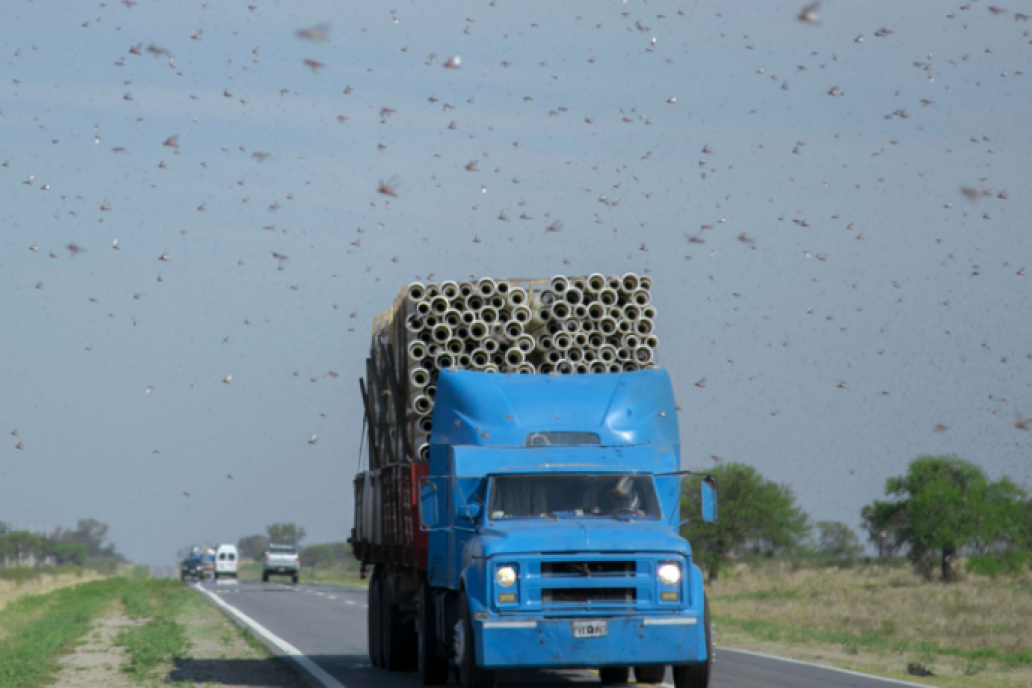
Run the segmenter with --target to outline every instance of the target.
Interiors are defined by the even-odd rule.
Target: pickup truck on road
[[[300,564],[296,547],[289,545],[270,545],[264,554],[262,568],[262,581],[267,583],[271,575],[291,576],[293,584],[298,583]]]

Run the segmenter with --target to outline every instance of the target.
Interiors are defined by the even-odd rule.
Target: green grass
[[[843,645],[847,654],[857,654],[860,649],[877,652],[890,652],[895,653],[914,652],[929,656],[950,656],[967,660],[972,665],[990,660],[997,661],[1010,668],[1032,667],[1032,653],[1026,651],[1003,652],[990,648],[967,650],[945,646],[926,641],[915,641],[902,638],[894,638],[878,633],[867,633],[859,634],[840,631],[828,631],[768,622],[760,620],[741,619],[721,614],[712,614],[714,622],[723,626],[740,630],[767,641],[797,643],[823,642]]]
[[[170,662],[176,658],[184,656],[189,646],[184,626],[177,622],[176,618],[191,592],[177,581],[134,578],[123,588],[122,601],[129,616],[150,618],[142,625],[128,628],[121,631],[114,641],[116,645],[126,647],[130,655],[125,671],[143,678],[151,673],[156,667]]]
[[[134,619],[147,618],[151,616],[153,612],[153,607],[151,603],[151,592],[148,585],[138,580],[134,579],[129,582],[124,586],[120,595],[120,599],[128,616]]]
[[[57,668],[57,657],[60,651],[87,633],[95,616],[109,606],[125,583],[123,579],[113,578],[65,588],[45,595],[30,595],[12,602],[0,614],[0,627],[7,633],[0,643],[0,688],[15,688],[38,685],[47,681]]]
[[[730,602],[750,600],[796,600],[802,598],[798,591],[789,589],[790,590],[760,590],[736,594],[720,595],[714,595],[711,599]]]

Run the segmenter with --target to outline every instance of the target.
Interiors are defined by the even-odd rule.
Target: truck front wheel
[[[481,668],[476,664],[475,643],[471,614],[465,592],[463,591],[460,596],[459,600],[461,620],[461,636],[460,656],[457,663],[459,668],[460,684],[463,688],[495,688],[495,671]]]
[[[675,688],[709,688],[713,654],[710,615],[708,599],[705,599],[704,623],[706,648],[707,656],[705,661],[681,665],[674,665],[673,674]]]

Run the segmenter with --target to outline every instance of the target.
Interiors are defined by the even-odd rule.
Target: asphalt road
[[[222,580],[217,583],[205,582],[197,586],[211,593],[224,604],[219,607],[233,616],[233,609],[264,628],[280,642],[264,638],[277,654],[288,654],[302,668],[307,664],[323,677],[312,681],[310,668],[308,678],[313,684],[334,686],[333,679],[348,688],[415,687],[421,685],[415,673],[392,673],[372,668],[367,655],[366,638],[366,589],[321,585],[278,583],[244,583]],[[715,671],[710,688],[884,688],[895,685],[928,685],[893,681],[718,648],[715,653]],[[510,686],[532,685],[536,688],[559,688],[579,683],[598,683],[597,674],[589,671],[528,671],[500,673],[499,684]],[[672,677],[668,669],[665,682],[672,685]]]

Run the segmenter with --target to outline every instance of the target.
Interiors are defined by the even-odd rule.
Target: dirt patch
[[[129,618],[120,613],[111,613],[102,617],[95,622],[89,634],[73,653],[62,658],[61,668],[56,677],[55,685],[59,688],[78,688],[88,686],[106,686],[116,688],[126,688],[135,685],[121,670],[125,663],[127,652],[126,648],[113,646],[114,639],[124,627],[143,623]]]
[[[176,621],[184,627],[188,643],[187,655],[138,680],[122,671],[129,663],[128,648],[115,646],[114,642],[120,631],[127,627],[145,624],[148,619],[131,619],[125,615],[119,603],[95,621],[89,633],[72,652],[61,659],[54,685],[60,688],[79,688],[101,686],[116,688],[131,688],[142,684],[149,685],[246,686],[250,688],[306,688],[307,684],[291,668],[275,657],[259,642],[247,636],[227,618],[196,595],[190,595]]]

